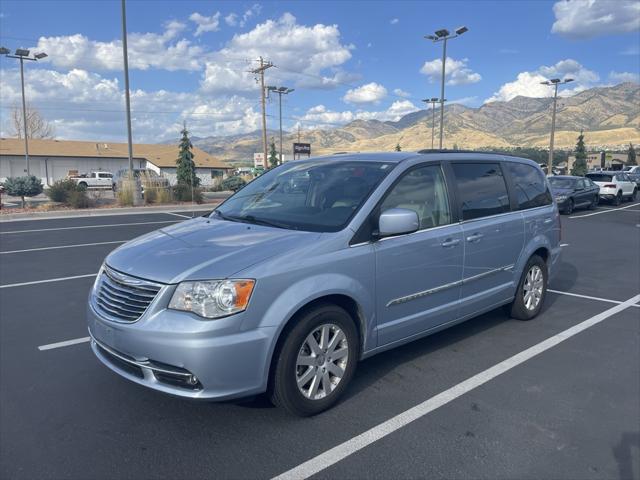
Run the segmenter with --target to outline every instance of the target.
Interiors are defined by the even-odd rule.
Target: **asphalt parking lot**
[[[13,479],[164,478],[319,478],[524,478],[585,479],[640,478],[640,261],[640,202],[615,208],[605,206],[563,217],[563,261],[540,316],[529,323],[511,320],[499,309],[437,334],[363,361],[345,399],[330,411],[309,419],[294,418],[271,406],[262,398],[217,404],[192,402],[167,396],[126,381],[102,366],[89,349],[84,313],[87,295],[103,258],[123,241],[184,219],[185,213],[170,213],[0,222],[0,477]]]

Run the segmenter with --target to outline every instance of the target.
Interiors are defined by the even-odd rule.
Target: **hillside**
[[[475,109],[454,104],[445,107],[445,148],[456,146],[469,149],[487,147],[548,147],[551,121],[551,98],[532,98],[519,96],[507,102],[492,102]],[[615,147],[640,142],[640,84],[625,83],[614,86],[589,89],[570,97],[558,99],[555,141],[557,148],[573,148],[580,130],[584,128],[587,145],[592,148]],[[425,109],[406,115],[397,121],[357,120],[338,128],[302,130],[301,141],[311,143],[314,156],[338,151],[390,151],[399,143],[404,151],[431,147],[431,113]],[[262,150],[260,132],[242,135],[199,138],[193,142],[207,152],[229,161],[251,160],[254,153]],[[283,142],[289,145],[297,140],[297,133],[286,133]],[[269,130],[269,137],[277,137],[277,132]],[[439,125],[436,115],[436,144]]]

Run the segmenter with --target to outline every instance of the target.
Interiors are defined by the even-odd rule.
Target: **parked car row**
[[[595,208],[602,201],[609,201],[616,205],[620,205],[624,200],[635,201],[640,184],[640,174],[629,174],[620,171],[614,172],[599,171],[588,173],[585,177],[571,176],[553,176],[548,179],[560,211],[565,214],[570,214],[577,208]]]

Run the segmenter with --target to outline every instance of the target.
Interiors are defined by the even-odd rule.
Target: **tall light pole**
[[[132,137],[130,102],[128,58],[127,38],[126,15],[126,9],[125,0],[121,0],[122,39],[124,69],[125,91],[126,114],[128,145],[129,174],[132,179],[133,173],[133,160]]]
[[[267,90],[271,92],[277,93],[279,96],[279,138],[280,142],[279,149],[280,164],[284,163],[283,162],[283,140],[282,117],[282,96],[290,93],[295,90],[287,87],[283,87],[267,86]]]
[[[23,129],[25,145],[25,154],[26,174],[30,176],[30,167],[28,145],[28,129],[27,122],[26,105],[24,81],[24,60],[35,61],[48,57],[46,53],[42,52],[36,54],[32,57],[30,57],[30,51],[25,49],[16,49],[14,55],[10,55],[10,50],[4,47],[0,47],[0,54],[2,54],[9,58],[18,59],[20,63],[21,84],[23,119]]]
[[[556,115],[557,100],[558,86],[564,84],[574,81],[572,78],[567,78],[563,80],[557,79],[559,78],[555,78],[547,81],[541,82],[541,84],[555,87],[554,88],[553,104],[552,115],[552,120],[550,140],[550,145],[547,170],[548,168],[547,174],[551,175],[553,171],[554,140]]]
[[[450,34],[449,30],[445,29],[441,29],[437,31],[432,35],[427,35],[423,38],[430,40],[434,43],[443,42],[442,70],[440,104],[441,102],[440,121],[440,135],[439,148],[443,149],[443,138],[444,116],[445,89],[446,55],[447,41],[451,39],[456,38],[468,31],[467,26],[461,26],[455,30],[455,34]]]
[[[435,104],[441,100],[436,97],[433,97],[429,99],[423,99],[422,101],[426,103],[431,103],[432,113],[432,127],[431,146],[432,151],[434,148],[434,144],[435,122]]]

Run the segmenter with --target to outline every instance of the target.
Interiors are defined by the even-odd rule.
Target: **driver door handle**
[[[480,233],[474,233],[466,238],[467,241],[470,242],[476,242],[480,240],[480,239],[484,237],[484,235]]]
[[[461,240],[457,239],[447,239],[441,243],[441,245],[443,248],[447,248],[455,246],[459,244]]]

